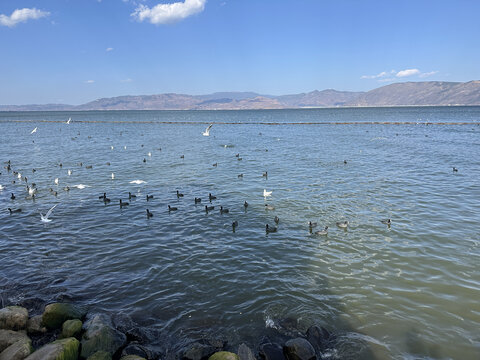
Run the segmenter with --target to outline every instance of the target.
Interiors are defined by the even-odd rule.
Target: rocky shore
[[[42,315],[29,316],[29,310],[20,306],[8,306],[0,309],[0,360],[75,360],[79,359],[96,360],[151,360],[155,359],[178,360],[252,360],[260,359],[269,360],[308,360],[321,359],[331,346],[334,338],[326,329],[314,325],[309,328],[305,334],[297,334],[291,337],[282,336],[282,343],[278,343],[278,337],[272,342],[267,336],[255,345],[256,352],[243,342],[234,350],[226,341],[218,339],[202,339],[190,342],[176,352],[161,353],[148,346],[136,329],[117,329],[110,317],[104,314],[89,313],[85,307],[68,303],[53,303],[45,306]]]

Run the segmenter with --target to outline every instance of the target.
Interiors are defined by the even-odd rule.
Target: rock
[[[145,358],[135,355],[126,355],[128,356],[124,356],[119,359],[121,360],[146,360]]]
[[[133,343],[131,343],[122,351],[121,356],[134,355],[141,356],[139,357],[146,358],[151,358],[152,356],[147,349],[145,349],[142,345]]]
[[[28,314],[28,310],[22,307],[16,306],[10,306],[0,309],[0,329],[11,330],[23,330],[27,327]]]
[[[288,360],[312,360],[316,359],[316,355],[315,350],[311,344],[306,339],[302,338],[296,338],[287,341],[284,346],[283,349],[285,356]]]
[[[85,358],[98,351],[104,351],[112,355],[126,343],[126,336],[122,333],[113,328],[110,318],[103,315],[97,315],[85,323],[85,327],[86,331],[82,338],[81,356]]]
[[[32,344],[30,339],[26,338],[18,341],[8,347],[2,352],[0,354],[0,360],[22,360],[32,353],[33,349]]]
[[[17,332],[10,330],[0,330],[0,352],[4,351],[6,348],[19,341],[30,340],[26,334],[22,332]]]
[[[182,359],[187,360],[204,360],[208,359],[211,355],[215,353],[217,350],[214,346],[211,345],[198,342],[195,342],[191,344],[183,354]]]
[[[63,323],[61,337],[64,338],[73,337],[77,337],[80,335],[82,328],[82,321],[77,319],[73,319],[75,320],[68,320]]]
[[[307,339],[311,344],[314,348],[318,354],[320,354],[325,351],[331,336],[329,332],[325,329],[323,327],[319,327],[315,325],[308,327],[307,334]]]
[[[42,315],[38,315],[31,318],[27,321],[27,333],[30,334],[43,334],[47,332],[47,328],[42,325]]]
[[[219,351],[221,352],[217,352],[210,356],[208,360],[239,360],[239,358],[237,354],[225,351]]]
[[[284,360],[285,358],[284,353],[283,355],[282,347],[276,344],[269,343],[265,343],[260,346],[260,355],[266,360]]]
[[[256,360],[255,356],[253,352],[246,344],[242,343],[243,344],[239,345],[237,353],[239,357],[239,360]]]
[[[54,303],[46,306],[44,312],[42,316],[42,321],[43,325],[50,329],[56,329],[61,327],[63,323],[67,320],[76,319],[82,319],[86,314],[86,309],[83,307],[71,304],[65,303]]]
[[[72,338],[57,340],[44,346],[37,350],[26,358],[25,360],[77,360],[79,352],[79,346],[80,344],[78,340],[72,337]]]
[[[87,358],[87,360],[112,360],[112,356],[107,352],[103,351],[98,351]]]
[[[87,358],[87,360],[112,360],[112,356],[107,352],[103,351],[98,351]]]

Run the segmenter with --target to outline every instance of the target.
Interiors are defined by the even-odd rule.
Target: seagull
[[[83,189],[87,187],[91,187],[90,186],[82,184],[77,184],[79,185],[73,185],[73,187],[75,187],[79,189]]]
[[[39,127],[35,127],[31,132],[31,134],[36,133],[38,128]]]
[[[54,182],[57,186],[59,183],[59,179],[57,178],[55,178]]]
[[[49,219],[49,217],[51,214],[53,210],[58,204],[55,204],[53,207],[48,210],[45,216],[40,212],[39,212],[41,217],[41,221],[45,223],[53,221]]]
[[[272,192],[273,191],[268,191],[265,189],[264,188],[263,195],[265,197],[271,196]]]
[[[111,146],[111,150],[114,150],[114,146]]]
[[[145,181],[141,180],[134,180],[129,183],[131,184],[137,184],[137,185],[146,183]]]
[[[214,124],[210,124],[206,129],[205,132],[202,133],[203,136],[209,136],[210,134],[210,130],[213,125]]]
[[[151,152],[149,152],[148,155],[150,158],[152,156]]]
[[[112,180],[116,178],[115,177],[114,173],[111,173],[111,178]]]
[[[0,191],[4,190],[4,186],[2,185],[0,185]]]
[[[32,196],[37,192],[36,188],[35,188],[32,186],[27,186],[28,192],[30,197],[31,196]]]
[[[69,169],[67,173],[68,173],[68,175],[69,177],[72,173],[73,172]]]
[[[71,120],[71,116],[67,121],[66,124],[70,124]]]

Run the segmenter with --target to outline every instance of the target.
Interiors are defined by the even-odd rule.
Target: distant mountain
[[[441,105],[480,105],[480,81],[472,81],[464,83],[454,82],[440,82],[433,81],[429,82],[411,82],[390,84],[370,91],[362,94],[352,101],[346,104],[350,106],[412,106]]]
[[[76,106],[59,104],[35,105],[0,105],[0,111],[43,111],[98,110],[224,110],[247,109],[272,109],[295,108],[360,106],[361,107],[395,106],[480,105],[480,80],[463,83],[457,82],[440,82],[436,81],[395,83],[366,92],[358,92],[338,91],[331,89],[320,91],[316,90],[308,93],[276,96],[262,95],[252,92],[223,92],[205,95],[169,94],[125,96],[98,99],[88,103]]]

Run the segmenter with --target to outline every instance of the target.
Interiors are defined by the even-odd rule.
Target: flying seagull
[[[66,124],[70,124],[71,120],[71,116],[67,121]]]
[[[53,210],[58,204],[55,204],[53,207],[48,210],[45,216],[40,212],[41,220],[41,221],[45,223],[53,221],[49,219],[49,217],[51,214]]]
[[[210,130],[213,125],[214,124],[210,124],[206,129],[205,132],[202,133],[203,136],[209,136]]]
[[[38,128],[39,127],[35,127],[31,132],[31,134],[36,133]]]

